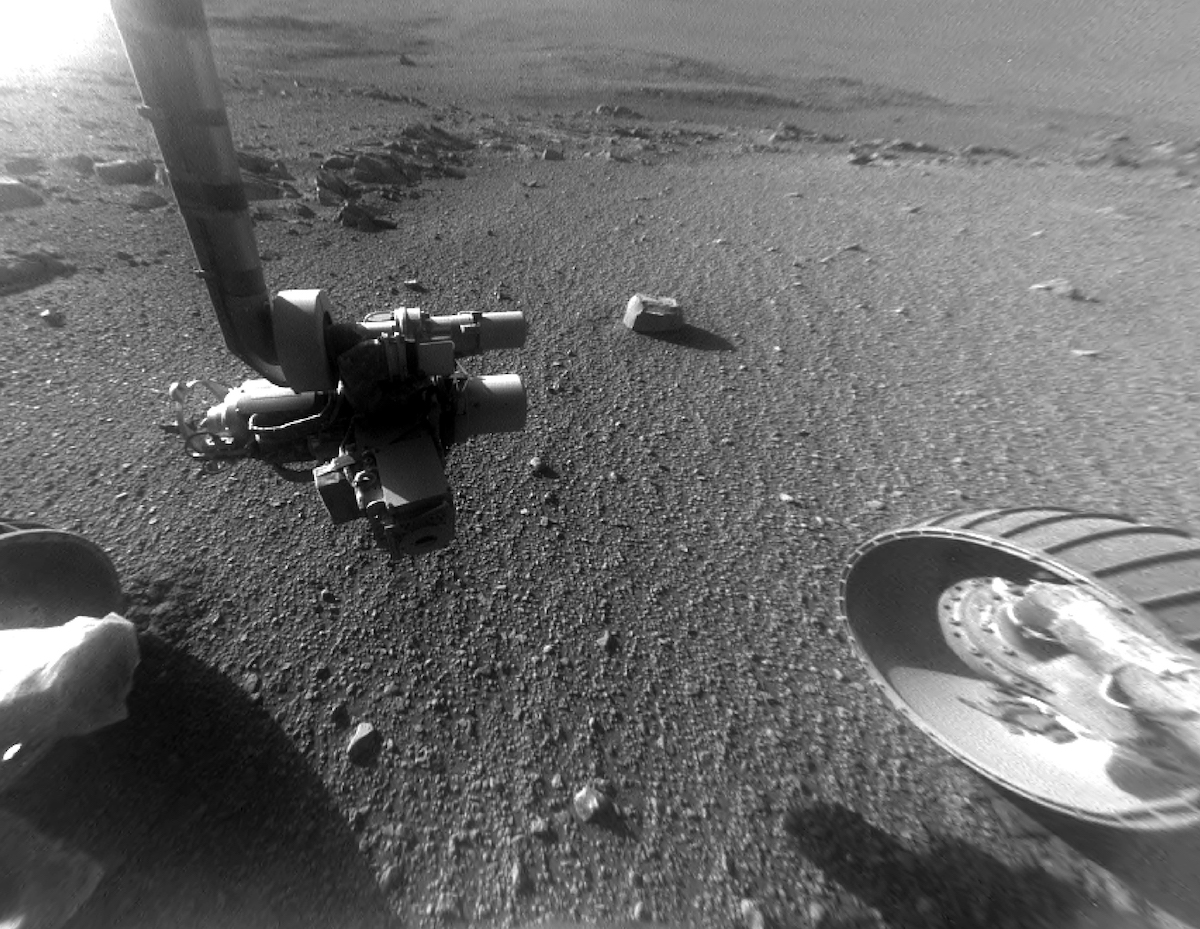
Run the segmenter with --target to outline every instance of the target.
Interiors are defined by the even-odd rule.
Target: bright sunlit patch
[[[101,36],[105,21],[110,15],[107,0],[0,0],[0,78],[26,72],[43,72],[67,63],[96,43]]]
[[[10,746],[3,753],[2,759],[5,763],[11,760],[22,750],[22,743],[17,743]]]

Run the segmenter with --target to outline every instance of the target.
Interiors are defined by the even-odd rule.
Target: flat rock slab
[[[154,162],[148,159],[139,160],[118,160],[109,162],[95,163],[94,168],[95,175],[104,183],[109,184],[147,184],[155,180],[156,172],[156,166]]]
[[[10,294],[38,286],[56,277],[72,275],[76,269],[73,265],[63,260],[60,254],[47,251],[38,250],[34,251],[15,253],[11,252],[0,254],[0,294]]]

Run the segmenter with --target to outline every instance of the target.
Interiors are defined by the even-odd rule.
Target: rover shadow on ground
[[[231,926],[389,926],[388,904],[358,848],[354,833],[308,765],[273,719],[229,679],[153,634],[142,634],[142,659],[129,700],[130,719],[90,736],[61,742],[0,801],[0,805],[99,861],[106,872],[101,884],[70,923],[70,927]]]

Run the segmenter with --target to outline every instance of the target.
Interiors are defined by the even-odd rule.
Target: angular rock
[[[596,641],[597,646],[607,653],[612,654],[616,652],[619,646],[618,640],[616,635],[610,631],[606,630]]]
[[[48,325],[53,328],[60,328],[64,326],[66,321],[65,314],[60,310],[48,308],[39,313],[39,317]]]
[[[266,174],[270,172],[275,164],[275,160],[266,156],[256,153],[245,151],[237,151],[236,156],[239,167],[245,171],[258,174]]]
[[[557,148],[547,147],[542,151],[540,156],[543,161],[563,161],[565,157],[563,151]]]
[[[589,785],[577,792],[573,799],[573,809],[577,819],[583,823],[592,823],[603,819],[614,811],[613,804],[611,799],[596,788]]]
[[[531,822],[529,828],[529,833],[532,837],[548,841],[553,839],[555,834],[550,820],[545,817],[536,817]]]
[[[347,744],[346,753],[351,763],[362,766],[370,764],[377,756],[382,746],[382,738],[378,731],[369,723],[363,722],[356,727]]]
[[[396,229],[395,223],[374,215],[363,207],[356,204],[347,202],[343,204],[337,215],[338,222],[343,226],[365,232],[376,232],[386,229]]]
[[[298,192],[289,185],[275,181],[267,177],[253,174],[242,174],[242,180],[247,199],[251,201],[276,200],[288,197],[294,198],[299,196]]]
[[[0,175],[0,211],[36,206],[44,202],[43,197],[35,190],[13,177]]]
[[[453,151],[464,151],[474,148],[474,144],[468,140],[453,134],[432,123],[413,123],[403,128],[400,134],[405,138],[426,143],[430,146],[439,149]]]
[[[318,170],[316,174],[316,184],[319,192],[327,191],[343,200],[354,199],[359,195],[359,191],[342,178],[328,171]]]
[[[165,198],[151,190],[145,189],[139,191],[129,203],[132,210],[144,212],[162,208],[169,205],[169,201]]]
[[[116,185],[121,184],[145,184],[150,183],[155,179],[156,171],[155,163],[150,159],[130,160],[121,159],[109,162],[97,163],[93,166],[96,175],[103,183]]]
[[[363,183],[405,184],[418,180],[420,175],[419,170],[413,171],[401,160],[392,156],[365,154],[359,154],[354,158],[352,175],[355,179]]]
[[[658,297],[638,293],[628,301],[623,320],[625,326],[635,332],[644,333],[672,331],[680,329],[684,324],[684,314],[676,299],[668,297]]]

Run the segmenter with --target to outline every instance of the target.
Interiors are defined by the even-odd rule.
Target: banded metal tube
[[[202,0],[111,0],[113,13],[144,102],[140,112],[151,121],[183,217],[226,342],[230,350],[265,378],[282,387],[287,383],[279,363],[272,325],[270,303],[211,47]]]

